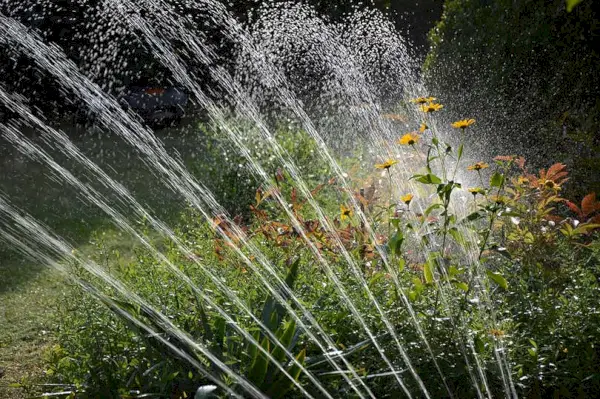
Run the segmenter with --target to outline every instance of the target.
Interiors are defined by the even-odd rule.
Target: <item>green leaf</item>
[[[464,282],[458,282],[458,281],[453,283],[455,287],[456,287],[464,291],[465,292],[467,292],[469,288],[467,284]]]
[[[508,283],[506,279],[499,273],[497,273],[493,272],[489,270],[485,273],[487,273],[488,277],[498,285],[507,291],[508,287]]]
[[[256,357],[258,352],[257,347],[253,343],[249,343],[248,346],[248,355],[249,357],[253,362]],[[260,331],[255,331],[252,335],[256,342],[260,342]]]
[[[429,284],[433,283],[434,279],[433,268],[432,262],[426,262],[424,266],[424,278],[426,283]]]
[[[424,286],[422,282],[419,278],[415,277],[412,280],[413,283],[415,287],[417,293],[423,292]]]
[[[459,274],[463,273],[465,271],[462,269],[458,269],[456,266],[452,265],[448,268],[448,274],[450,277],[454,277]]]
[[[408,297],[411,302],[415,302],[418,297],[419,294],[415,291],[412,291],[412,290],[408,292]]]
[[[475,211],[477,212],[474,212],[465,217],[462,221],[471,221],[471,222],[479,219],[483,217],[483,216],[479,211]]]
[[[393,254],[398,255],[399,255],[401,251],[401,247],[404,240],[404,236],[400,230],[397,230],[395,234],[390,238],[389,243],[389,247]]]
[[[462,143],[459,146],[457,154],[457,160],[460,160],[462,158],[463,152],[463,147],[464,147]]]
[[[498,172],[496,172],[491,176],[490,181],[490,186],[493,187],[501,187],[504,181],[504,175]]]
[[[424,216],[426,217],[434,210],[438,208],[442,208],[443,210],[443,204],[439,203],[435,203],[431,205],[424,211]]]
[[[277,336],[282,346],[290,350],[289,346],[296,331],[296,322],[292,319],[284,329],[284,326],[281,327],[282,331]],[[272,353],[273,357],[279,362],[282,363],[285,359],[285,354],[284,350],[280,347],[276,346]]]
[[[257,350],[251,367],[248,373],[248,379],[252,382],[257,386],[260,386],[263,382],[265,378],[268,369],[269,361],[265,355],[265,354]],[[264,350],[270,353],[270,343],[269,338],[265,336],[262,341],[261,345]]]
[[[298,275],[298,270],[300,262],[300,258],[298,257],[292,264],[290,267],[288,274],[286,277],[285,281],[290,290],[293,289],[296,280]]]
[[[462,233],[455,227],[453,227],[448,230],[448,233],[453,237],[456,242],[457,243],[463,245],[465,241],[465,240]]]
[[[482,353],[484,352],[485,348],[485,344],[484,342],[479,335],[476,335],[474,338],[474,344],[476,352],[481,354]]]
[[[433,174],[429,173],[425,175],[415,175],[411,178],[415,178],[415,180],[424,184],[439,184],[442,182],[440,178]]]
[[[405,264],[406,264],[405,260],[401,258],[399,261],[399,265],[398,267],[400,272],[402,272],[405,268]]]
[[[267,397],[274,399],[284,398],[290,389],[293,387],[294,381],[298,381],[301,373],[300,367],[295,363],[288,371],[293,380],[289,379],[289,378],[282,374],[279,377],[270,387],[266,393]],[[304,365],[306,355],[306,351],[304,348],[296,357],[296,359],[299,364]]]
[[[578,5],[582,0],[566,0],[566,8],[567,12],[571,12],[574,8],[574,7]]]

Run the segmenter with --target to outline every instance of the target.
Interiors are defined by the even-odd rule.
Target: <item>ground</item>
[[[0,275],[3,280],[0,286],[0,367],[3,375],[0,379],[0,398],[22,398],[29,397],[24,390],[10,387],[11,384],[37,384],[44,382],[44,370],[42,360],[42,356],[46,348],[53,343],[53,319],[57,305],[61,296],[65,292],[64,283],[54,271],[44,266],[33,264],[6,254],[0,262]]]
[[[31,394],[43,392],[43,386],[34,385],[45,383],[43,356],[46,349],[53,344],[56,312],[60,299],[69,289],[63,278],[47,266],[36,264],[8,250],[0,239],[0,399],[29,398]],[[107,231],[111,242],[125,256],[134,243],[114,234],[112,225],[98,209],[81,201],[75,191],[49,178],[47,167],[27,159],[6,142],[0,140],[0,193],[14,205],[25,210],[50,227],[74,246],[82,250],[90,250],[88,243],[92,232]],[[182,204],[159,184],[151,184],[157,179],[149,179],[149,172],[142,165],[135,151],[124,145],[113,135],[96,130],[81,130],[64,127],[74,143],[94,162],[106,170],[129,189],[150,208],[161,211],[163,220],[168,221],[169,216],[176,216]],[[166,144],[166,148],[177,149],[184,159],[195,157],[194,148],[200,137],[189,121],[180,128],[164,129],[156,133]],[[78,176],[82,170],[59,154],[53,153],[54,158]],[[23,383],[34,386],[34,393],[11,386]],[[36,133],[28,132],[28,136],[39,143]]]

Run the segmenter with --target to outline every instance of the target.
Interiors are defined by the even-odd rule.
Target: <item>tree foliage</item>
[[[541,161],[550,156],[557,157],[574,166],[576,178],[592,189],[598,190],[600,183],[591,171],[599,166],[597,132],[600,125],[600,102],[597,97],[600,80],[596,67],[600,59],[596,49],[599,43],[598,2],[583,1],[575,7],[570,7],[562,0],[508,1],[450,0],[445,2],[443,16],[429,36],[431,48],[424,65],[425,76],[432,93],[452,104],[455,116],[462,115],[463,110],[476,108],[481,127],[487,127],[486,146],[527,153],[532,161]]]

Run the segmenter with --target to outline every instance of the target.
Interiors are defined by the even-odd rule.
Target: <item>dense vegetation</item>
[[[455,135],[445,142],[424,124],[419,131],[406,134],[396,143],[410,171],[402,171],[394,158],[366,164],[359,157],[341,160],[351,182],[346,186],[317,155],[319,149],[300,131],[281,131],[278,142],[304,143],[293,155],[310,190],[310,196],[286,170],[273,167],[273,179],[250,194],[247,184],[236,195],[250,195],[250,217],[232,219],[223,213],[208,220],[192,209],[184,214],[175,235],[177,242],[151,239],[166,255],[165,259],[140,246],[133,260],[124,259],[98,236],[93,262],[123,281],[125,290],[105,282],[76,251],[71,257],[72,275],[84,282],[84,292],[64,302],[57,345],[48,352],[49,374],[81,397],[190,397],[199,389],[209,391],[216,382],[243,394],[244,388],[232,373],[239,374],[272,397],[303,397],[300,387],[317,396],[321,394],[307,372],[335,397],[354,396],[350,387],[323,354],[323,349],[310,336],[319,330],[301,328],[312,323],[309,313],[376,396],[402,396],[402,389],[365,329],[370,329],[396,369],[404,370],[400,376],[408,391],[415,393],[420,389],[406,362],[407,358],[432,396],[473,397],[486,388],[496,398],[513,385],[518,394],[533,397],[592,397],[600,388],[599,372],[600,314],[598,307],[600,244],[596,231],[599,226],[600,204],[592,193],[578,205],[559,196],[568,176],[562,163],[537,172],[530,171],[522,157],[504,156],[467,166],[462,159],[465,131],[477,129],[474,119],[455,122]],[[440,107],[429,99],[416,99],[428,125]],[[455,180],[457,169],[476,177],[477,186],[465,187]],[[248,130],[248,140],[261,150],[260,140]],[[225,166],[246,162],[232,154]],[[356,307],[352,309],[340,294],[340,287]],[[197,367],[205,368],[215,379],[208,379]],[[308,198],[315,197],[320,207],[314,209]],[[211,392],[222,397],[224,387]],[[371,224],[362,223],[361,213]]]
[[[542,1],[502,1],[450,0],[445,2],[443,16],[430,34],[431,49],[424,66],[426,78],[433,94],[443,95],[452,106],[450,113],[455,116],[471,111],[480,115],[481,127],[485,134],[484,146],[528,153],[533,162],[539,164],[549,157],[572,165],[578,185],[598,192],[600,185],[596,171],[600,165],[598,134],[600,127],[600,104],[597,97],[600,92],[600,77],[597,66],[600,61],[597,50],[599,43],[598,2],[581,0],[569,13],[564,0]],[[582,189],[576,194],[583,197]]]

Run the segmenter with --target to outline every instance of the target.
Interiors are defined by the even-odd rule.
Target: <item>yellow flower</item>
[[[341,206],[340,204],[340,209],[341,219],[342,221],[352,216],[352,209],[345,206],[342,204]]]
[[[399,139],[398,144],[405,145],[412,145],[416,144],[419,140],[419,136],[416,135],[415,132],[411,132],[406,134]]]
[[[437,111],[444,107],[443,106],[442,104],[441,104],[430,102],[431,103],[420,105],[420,107],[419,107],[422,112],[429,113]]]
[[[491,197],[490,200],[499,205],[503,205],[508,203],[508,198],[504,196],[500,195],[495,195]]]
[[[479,194],[483,195],[485,194],[485,190],[483,188],[479,187],[475,187],[473,188],[469,188],[468,191],[475,196]]]
[[[419,128],[419,132],[422,133],[426,130],[428,129],[428,127],[425,123],[421,123],[420,127]]]
[[[554,181],[549,179],[543,179],[541,180],[540,181],[540,186],[542,186],[542,188],[556,191],[560,191],[561,189],[560,185]]]
[[[398,161],[390,159],[389,159],[384,162],[385,163],[380,164],[376,164],[375,167],[378,169],[388,169],[392,166],[398,163]]]
[[[432,97],[417,97],[419,98],[411,99],[410,101],[417,104],[421,104],[430,103],[436,100],[436,98]]]
[[[455,122],[451,124],[453,128],[464,129],[470,126],[475,123],[475,120],[473,119],[463,119],[465,120],[460,120]]]
[[[411,195],[410,193],[403,196],[401,196],[401,201],[403,202],[407,205],[409,205],[413,198],[414,197],[412,193]]]
[[[478,162],[474,164],[467,167],[467,170],[472,171],[480,171],[480,170],[488,168],[490,166],[486,163],[482,162]]]

